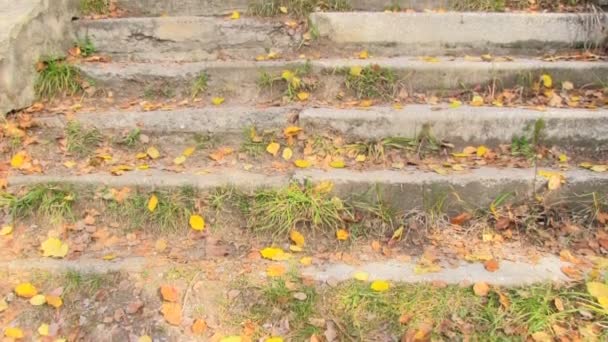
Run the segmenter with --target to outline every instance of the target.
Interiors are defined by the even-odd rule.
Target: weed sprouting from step
[[[88,36],[81,40],[79,40],[74,44],[80,51],[80,55],[83,57],[88,57],[94,54],[97,50],[95,46]]]
[[[66,144],[66,150],[79,156],[84,156],[92,152],[102,141],[102,135],[100,131],[94,128],[90,129],[86,129],[78,121],[69,121],[65,128]]]
[[[141,134],[141,130],[139,128],[135,128],[131,130],[118,141],[118,144],[126,146],[130,148],[132,148],[138,145],[140,141]]]
[[[209,203],[215,210],[219,212],[224,210],[228,206],[234,206],[239,209],[240,213],[246,213],[249,209],[249,201],[246,195],[233,186],[228,186],[226,187],[218,188],[210,194],[208,199]]]
[[[505,10],[506,5],[505,0],[450,0],[450,9],[457,11],[496,11],[501,12]]]
[[[94,14],[100,15],[109,13],[110,9],[110,0],[80,0],[80,9],[83,14],[88,15],[96,15]]]
[[[201,72],[194,80],[191,89],[191,94],[192,98],[195,98],[202,93],[207,90],[208,86],[208,82],[209,78],[207,73],[205,72]]]
[[[337,12],[351,10],[350,0],[268,0],[259,0],[249,5],[249,13],[256,16],[268,17],[283,14],[288,14],[297,17],[304,17],[316,10]]]
[[[350,210],[346,208],[340,199],[332,196],[321,187],[316,187],[307,181],[304,185],[294,183],[284,188],[268,190],[260,190],[256,192],[252,200],[248,214],[249,218],[249,224],[255,231],[270,232],[277,236],[284,236],[297,226],[303,226],[316,231],[332,234],[336,230],[341,228],[343,224],[342,218],[352,216]]]
[[[113,218],[127,225],[129,229],[157,229],[161,232],[174,232],[188,227],[188,222],[190,214],[194,211],[194,203],[197,197],[196,191],[190,187],[184,187],[176,191],[162,191],[154,192],[158,200],[157,208],[152,212],[148,209],[147,204],[152,193],[136,193],[119,202],[112,195],[108,193],[103,196],[106,200],[106,207]]]
[[[273,133],[263,133],[260,136],[255,127],[250,127],[245,129],[243,133],[243,141],[240,147],[240,151],[252,157],[258,157],[264,154],[266,150],[267,145],[271,142]]]
[[[68,95],[73,95],[82,91],[81,76],[79,70],[65,61],[62,61],[56,58],[52,58],[41,62],[42,68],[39,72],[37,79],[34,86],[36,94],[40,98],[52,98],[60,94],[64,93]]]
[[[388,100],[394,97],[397,89],[397,77],[392,70],[375,65],[370,65],[365,67],[353,67],[344,69],[341,71],[345,76],[344,84],[347,90],[352,91],[358,99],[375,99],[373,98]]]
[[[311,65],[308,61],[304,64],[294,69],[282,71],[281,75],[272,75],[265,71],[261,71],[260,75],[257,82],[259,88],[264,89],[269,89],[271,96],[275,87],[280,87],[283,91],[284,96],[291,101],[297,99],[299,93],[313,91],[317,86],[317,81],[315,77],[310,76],[312,69]]]
[[[14,220],[26,217],[31,217],[37,215],[56,224],[66,220],[70,221],[74,219],[73,211],[72,211],[75,198],[75,194],[72,190],[63,188],[57,185],[51,184],[40,184],[25,190],[23,193],[14,195],[4,192],[0,192],[0,208],[6,208],[10,213]]]
[[[546,122],[541,118],[536,120],[532,126],[527,126],[525,129],[523,134],[512,138],[511,149],[511,154],[515,156],[521,156],[533,161],[536,162],[537,155],[538,150],[541,146],[545,134]]]
[[[64,274],[63,288],[63,292],[68,295],[76,291],[92,295],[102,287],[111,283],[116,276],[112,274],[84,273],[74,270],[69,270]]]

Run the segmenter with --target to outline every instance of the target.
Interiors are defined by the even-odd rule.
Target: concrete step
[[[410,93],[432,91],[438,95],[449,94],[449,90],[472,89],[479,85],[481,90],[493,85],[498,89],[519,86],[528,87],[543,74],[551,74],[554,84],[559,85],[565,81],[571,82],[577,87],[599,85],[599,80],[608,79],[608,62],[561,61],[551,62],[533,59],[518,58],[513,61],[488,62],[467,60],[462,58],[439,58],[439,62],[429,62],[415,57],[396,57],[394,58],[373,58],[365,60],[353,59],[328,59],[305,61],[240,61],[181,63],[87,63],[77,65],[85,76],[93,80],[97,87],[113,91],[114,97],[142,97],[147,88],[155,88],[170,89],[174,95],[184,95],[189,94],[196,77],[204,71],[208,76],[208,94],[213,96],[224,95],[228,104],[260,102],[281,96],[282,89],[278,86],[273,95],[259,89],[258,83],[264,73],[271,76],[280,78],[282,71],[310,67],[310,76],[317,77],[312,98],[323,101],[331,101],[344,91],[344,83],[350,67],[375,65],[392,70],[396,78],[397,93],[402,88]],[[394,97],[398,94],[386,94]]]
[[[262,0],[255,1],[241,0],[230,0],[226,1],[210,0],[167,0],[163,1],[151,0],[118,0],[117,4],[122,9],[126,10],[129,15],[134,16],[159,16],[163,15],[178,16],[186,15],[203,16],[216,16],[225,15],[235,10],[243,12],[247,12],[252,4],[265,2]],[[438,8],[450,8],[456,0],[403,0],[398,2],[400,8],[419,10]],[[347,2],[349,9],[356,10],[381,11],[395,5],[395,1],[387,0],[351,0]]]
[[[138,128],[145,134],[156,137],[165,142],[174,141],[176,136],[183,138],[188,134],[206,134],[214,136],[228,143],[240,143],[243,139],[243,132],[254,126],[258,131],[271,130],[280,131],[288,125],[298,125],[309,135],[339,135],[347,141],[364,140],[377,140],[389,137],[415,137],[425,128],[437,139],[454,144],[457,149],[467,146],[485,145],[492,147],[510,143],[512,138],[523,134],[539,120],[544,120],[543,143],[589,155],[602,155],[607,152],[608,134],[608,113],[604,110],[569,109],[549,109],[542,111],[531,109],[462,106],[454,109],[449,106],[409,105],[400,109],[384,106],[365,108],[344,109],[323,107],[317,108],[295,106],[259,108],[240,106],[210,107],[175,110],[171,111],[80,113],[75,119],[87,127],[94,127],[109,135],[116,134]],[[64,130],[67,120],[59,115],[35,118],[43,134]]]
[[[373,50],[387,47],[401,54],[419,55],[457,53],[485,53],[496,54],[515,53],[536,54],[540,52],[550,53],[563,48],[595,47],[602,44],[605,38],[604,29],[608,23],[606,16],[602,13],[545,13],[541,14],[529,13],[459,13],[455,12],[437,13],[383,13],[367,12],[327,13],[316,12],[311,15],[311,21],[321,37],[326,38],[340,46],[356,46]]]
[[[189,60],[213,60],[223,57],[239,58],[252,60],[258,55],[270,50],[281,52],[296,45],[299,40],[293,32],[290,36],[282,22],[242,18],[238,20],[228,20],[222,18],[185,16],[187,17],[130,18],[92,20],[80,20],[75,22],[76,35],[82,39],[88,37],[100,53],[109,54],[115,59],[144,60],[168,60],[172,61]]]
[[[386,170],[360,171],[341,169],[326,171],[318,169],[302,169],[283,175],[270,175],[228,169],[206,174],[194,173],[181,173],[153,170],[127,172],[121,176],[100,173],[77,176],[53,175],[14,175],[7,177],[10,189],[47,183],[72,185],[81,190],[82,196],[78,199],[83,202],[92,192],[85,189],[97,189],[101,187],[117,188],[128,187],[151,190],[164,188],[168,189],[189,186],[204,192],[210,192],[219,188],[234,187],[245,192],[261,188],[274,188],[285,187],[294,181],[299,182],[309,181],[315,184],[328,181],[333,183],[333,193],[343,198],[360,195],[362,199],[373,203],[380,199],[397,210],[408,212],[412,210],[425,210],[439,201],[443,202],[442,210],[447,213],[454,214],[473,208],[487,209],[491,203],[501,196],[509,194],[509,202],[518,202],[531,199],[533,195],[544,196],[546,204],[557,203],[561,205],[584,206],[580,196],[586,194],[600,193],[608,191],[608,174],[579,170],[562,171],[554,170],[544,170],[551,172],[561,172],[566,182],[558,190],[547,191],[547,179],[537,176],[534,168],[528,169],[483,167],[466,172],[444,175],[416,170]]]

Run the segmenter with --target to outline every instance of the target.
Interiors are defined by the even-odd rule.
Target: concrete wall
[[[0,0],[0,116],[12,110],[27,107],[35,100],[34,84],[37,75],[34,64],[43,56],[56,55],[63,55],[73,42],[71,18],[77,15],[77,0]]]

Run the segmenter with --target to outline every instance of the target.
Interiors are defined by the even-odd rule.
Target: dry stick
[[[356,340],[350,336],[346,330],[339,322],[335,317],[331,316],[331,320],[340,331],[348,340],[352,342],[356,342]]]
[[[198,271],[194,276],[187,286],[186,291],[184,295],[184,297],[182,301],[182,315],[184,315],[184,313],[186,306],[189,294],[192,287],[195,281],[198,277],[200,275],[201,271]]]

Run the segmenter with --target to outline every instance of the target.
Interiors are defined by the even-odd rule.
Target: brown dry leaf
[[[163,300],[169,302],[176,302],[179,300],[179,296],[177,288],[174,287],[169,285],[161,285],[160,289],[161,295]]]
[[[234,151],[232,148],[228,147],[222,147],[217,150],[209,155],[209,158],[215,161],[222,161],[226,156],[231,155]]]
[[[479,282],[475,284],[474,284],[473,288],[474,292],[477,296],[483,297],[487,296],[490,290],[490,288],[488,284],[484,282]]]
[[[484,266],[487,271],[490,272],[494,272],[498,270],[499,268],[499,264],[497,260],[496,259],[492,259],[484,262]]]
[[[561,266],[561,271],[569,277],[569,278],[574,279],[581,279],[582,277],[582,272],[579,270],[573,267],[567,266],[563,266],[562,268]]]
[[[406,325],[410,322],[413,317],[413,315],[408,313],[404,313],[400,316],[399,321],[399,323],[402,325]]]
[[[536,342],[553,342],[553,339],[548,333],[544,332],[537,332],[531,335],[532,339]]]
[[[502,307],[506,310],[508,310],[509,309],[511,304],[509,298],[503,293],[497,290],[494,291],[499,295],[499,301]]]
[[[191,328],[192,333],[196,335],[202,335],[207,329],[207,324],[205,320],[201,319],[196,319],[193,324]]]
[[[63,305],[63,301],[61,297],[53,295],[46,295],[45,298],[47,304],[52,307],[57,308],[61,307]]]
[[[162,304],[161,312],[166,320],[169,324],[179,326],[181,323],[182,318],[181,309],[181,305],[177,303],[167,302]]]
[[[557,310],[560,312],[564,311],[565,309],[563,302],[559,297],[556,297],[554,300],[554,304]]]
[[[461,225],[466,222],[469,221],[472,217],[472,215],[471,214],[467,212],[464,212],[450,219],[450,223],[456,225]]]
[[[372,240],[371,246],[373,251],[378,252],[381,250],[381,245],[379,241],[378,240],[374,240],[373,242]]]

